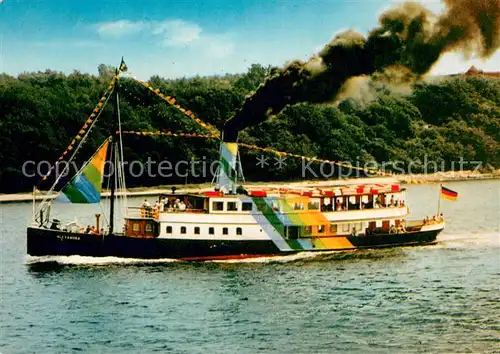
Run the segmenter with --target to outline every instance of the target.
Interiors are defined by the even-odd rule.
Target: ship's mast
[[[115,161],[111,160],[110,167],[111,168],[110,173],[110,208],[109,231],[109,235],[113,234],[114,228],[114,209],[115,201],[116,179],[117,168],[116,164],[117,160],[115,155],[116,151],[115,147],[117,139],[117,135],[119,108],[119,72],[116,68],[116,77],[114,90],[115,94],[115,101],[113,113],[113,120],[111,136],[110,150],[110,157],[113,156]]]

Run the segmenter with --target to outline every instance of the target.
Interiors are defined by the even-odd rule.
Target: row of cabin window
[[[213,201],[212,204],[212,211],[238,211],[238,202],[226,202],[226,209],[224,209],[224,201]],[[309,202],[307,205],[307,209],[305,208],[304,204],[300,203],[294,203],[294,210],[319,210],[320,208],[320,202]],[[253,211],[253,206],[252,202],[242,202],[242,211]],[[276,204],[271,207],[275,210],[279,210],[277,204]]]
[[[345,224],[341,224],[342,226],[342,230],[343,232],[347,232],[351,231],[354,226],[358,231],[362,229],[363,227],[363,223],[347,223]],[[337,233],[338,231],[338,224],[330,224],[330,232],[333,233]],[[312,233],[314,227],[310,226],[305,226],[304,228],[304,232],[308,233]],[[318,233],[324,233],[325,229],[323,225],[318,225]]]
[[[208,230],[209,235],[214,235],[215,233],[215,228],[213,227],[209,227]],[[167,234],[171,234],[173,230],[171,225],[166,227],[166,232]],[[181,226],[180,231],[181,234],[186,234],[187,230],[186,226]],[[227,227],[223,227],[222,230],[222,234],[224,235],[228,235],[229,231]],[[194,227],[194,234],[199,236],[200,232],[200,227]],[[237,226],[236,230],[236,234],[238,235],[242,235],[242,228]]]
[[[212,210],[215,211],[224,211],[224,202],[222,201],[214,201],[212,204]],[[227,206],[226,211],[238,211],[238,203],[236,202],[227,202]],[[253,206],[252,202],[242,202],[242,211],[252,211],[253,207]]]
[[[310,201],[307,205],[307,209],[306,209],[304,204],[302,203],[294,203],[294,210],[320,210],[320,202],[316,201]]]

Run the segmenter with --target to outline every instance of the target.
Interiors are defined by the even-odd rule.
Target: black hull
[[[366,236],[348,237],[349,241],[358,248],[384,248],[404,246],[420,245],[431,244],[436,242],[438,234],[443,230],[441,229],[438,230],[410,232],[402,234],[392,233],[394,234],[381,234]]]
[[[168,258],[190,260],[217,259],[246,258],[265,256],[287,255],[297,253],[302,250],[284,251],[279,250],[271,240],[254,241],[194,240],[147,238],[140,238],[115,235],[102,236],[90,234],[72,233],[54,230],[37,228],[28,228],[27,237],[27,253],[32,256],[66,256],[75,255],[97,257],[112,257],[146,259],[157,259]],[[435,242],[440,230],[417,232],[402,234],[387,234],[368,236],[348,237],[349,241],[357,248],[378,248],[419,245],[427,244]],[[320,251],[333,251],[331,250],[316,250]]]
[[[113,257],[147,259],[173,258],[178,259],[203,259],[229,258],[233,256],[262,256],[279,254],[280,250],[276,247],[272,241],[234,241],[212,240],[187,240],[131,237],[116,235],[108,235],[104,236],[48,230],[33,228],[28,228],[28,235],[27,250],[29,255],[34,256],[59,255],[67,256],[72,255],[99,257]]]

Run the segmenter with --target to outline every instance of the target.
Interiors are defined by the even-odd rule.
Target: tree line
[[[413,173],[426,171],[426,161],[433,161],[450,170],[457,161],[481,161],[484,168],[500,168],[500,79],[477,76],[457,76],[416,83],[403,92],[383,83],[372,82],[369,86],[369,100],[349,98],[334,103],[318,105],[304,103],[291,106],[263,123],[242,131],[239,138],[241,142],[307,156],[354,163],[398,161],[398,165],[388,166],[400,173],[411,165]],[[75,71],[68,75],[52,71],[20,74],[16,77],[0,74],[0,136],[0,193],[29,192],[36,183],[43,189],[50,187],[51,178],[43,183],[39,175],[29,176],[35,171],[22,168],[25,162],[56,161],[80,129],[107,86],[113,73],[110,67],[101,65],[96,76]],[[154,75],[149,81],[152,86],[175,98],[180,105],[196,113],[204,121],[220,128],[242,104],[246,96],[250,95],[267,77],[273,68],[253,64],[245,74],[168,80]],[[202,128],[133,80],[125,78],[121,80],[120,103],[123,131],[152,131],[156,130],[205,133]],[[124,135],[124,154],[127,161],[161,161],[167,159],[173,164],[182,160],[218,160],[218,146],[215,140],[176,137]],[[271,157],[267,169],[255,164],[261,152],[241,148],[243,170],[247,180],[294,180],[301,178],[302,162],[289,157],[284,165],[275,164]],[[112,105],[108,104],[86,143],[75,158],[80,162],[88,159],[112,129]],[[126,176],[128,187],[166,184],[210,182],[210,178],[197,177],[188,172],[187,176],[162,178],[146,175]]]

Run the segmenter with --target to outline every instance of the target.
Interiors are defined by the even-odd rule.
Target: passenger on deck
[[[406,233],[407,231],[405,226],[405,222],[406,221],[402,220],[400,222],[400,229],[401,233]]]
[[[59,230],[59,221],[55,219],[54,219],[51,225],[50,229],[55,230]]]
[[[159,201],[158,200],[155,204],[153,212],[153,214],[156,218],[163,209],[163,203],[162,203]]]
[[[179,211],[181,211],[181,212],[186,210],[186,205],[182,200],[179,204]]]
[[[149,217],[151,207],[149,202],[145,199],[141,206],[141,217]]]
[[[390,232],[391,234],[396,233],[397,233],[397,230],[395,226],[393,224],[390,228]]]
[[[340,201],[338,199],[336,205],[336,210],[339,211],[343,210],[342,209],[342,206]]]
[[[392,195],[390,201],[390,207],[396,206],[395,202],[394,195]]]
[[[351,236],[357,236],[357,232],[356,227],[353,227],[351,232]]]
[[[89,224],[85,230],[85,233],[88,234],[91,232],[91,228]]]

